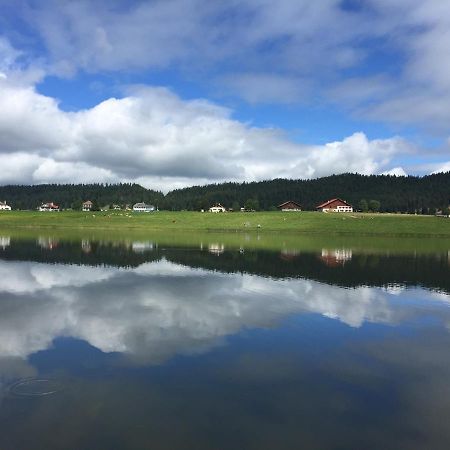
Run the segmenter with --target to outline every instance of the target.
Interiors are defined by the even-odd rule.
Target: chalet
[[[41,204],[41,206],[37,209],[40,211],[47,211],[56,212],[60,211],[60,209],[59,205],[55,204],[52,202],[48,203]]]
[[[278,209],[282,211],[301,211],[301,206],[297,203],[293,201],[287,201],[277,206]]]
[[[209,208],[209,212],[216,213],[226,212],[226,208],[224,207],[220,204],[215,204],[215,205]]]
[[[84,212],[90,211],[92,210],[93,204],[90,200],[83,202],[82,207],[82,211],[86,211]]]
[[[333,199],[329,200],[328,201],[316,207],[317,210],[323,212],[353,212],[353,208],[350,204],[345,201],[338,198]]]
[[[152,205],[147,204],[142,202],[141,202],[133,205],[133,208],[132,208],[134,212],[151,212],[155,211],[155,207]]]
[[[8,205],[7,205],[6,201],[2,202],[0,200],[0,210],[6,210],[10,211],[11,209],[12,208]]]

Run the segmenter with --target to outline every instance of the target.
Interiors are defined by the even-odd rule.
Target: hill
[[[168,193],[165,198],[165,205],[169,208],[177,210],[182,209],[192,210],[206,208],[217,201],[227,207],[243,206],[248,199],[256,199],[261,210],[269,210],[287,200],[293,200],[299,203],[305,210],[314,210],[317,205],[328,199],[338,197],[343,199],[357,207],[362,198],[368,201],[373,199],[381,202],[381,211],[387,212],[434,213],[435,209],[447,208],[450,203],[450,172],[420,177],[400,177],[385,175],[376,175],[368,176],[356,174],[348,174],[336,175],[310,180],[297,180],[277,179],[269,181],[246,183],[227,183],[198,186],[175,190]]]
[[[70,208],[79,209],[82,201],[89,199],[101,206],[113,204],[132,204],[139,201],[147,202],[168,210],[195,210],[206,209],[215,203],[220,203],[228,208],[238,208],[251,203],[255,209],[270,210],[287,200],[295,200],[306,210],[314,210],[318,204],[328,199],[338,197],[347,201],[357,208],[362,199],[379,201],[381,205],[380,211],[385,212],[433,213],[438,209],[448,208],[450,201],[450,172],[419,177],[400,177],[385,175],[376,175],[368,176],[356,174],[335,175],[311,180],[298,180],[278,179],[266,181],[246,183],[224,183],[190,187],[174,190],[164,196],[161,192],[145,188],[137,184],[126,183],[116,184],[73,184],[59,185],[55,184],[24,186],[11,185],[7,186],[0,186],[0,200],[6,200],[15,209],[34,209],[43,202],[53,201],[65,209]]]

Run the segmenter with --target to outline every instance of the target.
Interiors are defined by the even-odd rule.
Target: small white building
[[[10,211],[11,209],[12,208],[8,205],[7,205],[6,201],[2,202],[0,200],[0,210],[5,210]]]
[[[55,204],[52,202],[48,203],[45,203],[41,205],[38,209],[38,210],[42,212],[45,211],[51,211],[56,212],[60,211],[59,205]]]
[[[215,205],[209,208],[209,212],[216,213],[226,212],[226,208],[224,207],[220,204],[215,204]]]
[[[155,211],[155,207],[152,205],[146,204],[142,202],[141,202],[133,205],[133,211],[136,212],[151,212]]]

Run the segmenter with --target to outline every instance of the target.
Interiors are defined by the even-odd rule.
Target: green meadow
[[[450,219],[431,216],[390,214],[336,213],[302,212],[270,212],[228,213],[174,212],[162,211],[151,213],[136,213],[124,211],[83,212],[67,211],[61,212],[1,211],[0,216],[0,229],[5,230],[29,229],[76,230],[96,230],[107,232],[131,231],[186,232],[216,232],[239,233],[325,235],[411,237],[450,237]]]

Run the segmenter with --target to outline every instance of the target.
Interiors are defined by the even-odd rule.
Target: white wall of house
[[[138,212],[152,212],[156,209],[152,206],[150,205],[146,205],[144,206],[135,206],[133,207],[133,211]]]
[[[215,213],[226,212],[226,209],[222,206],[214,206],[210,208],[209,207],[209,212]]]

